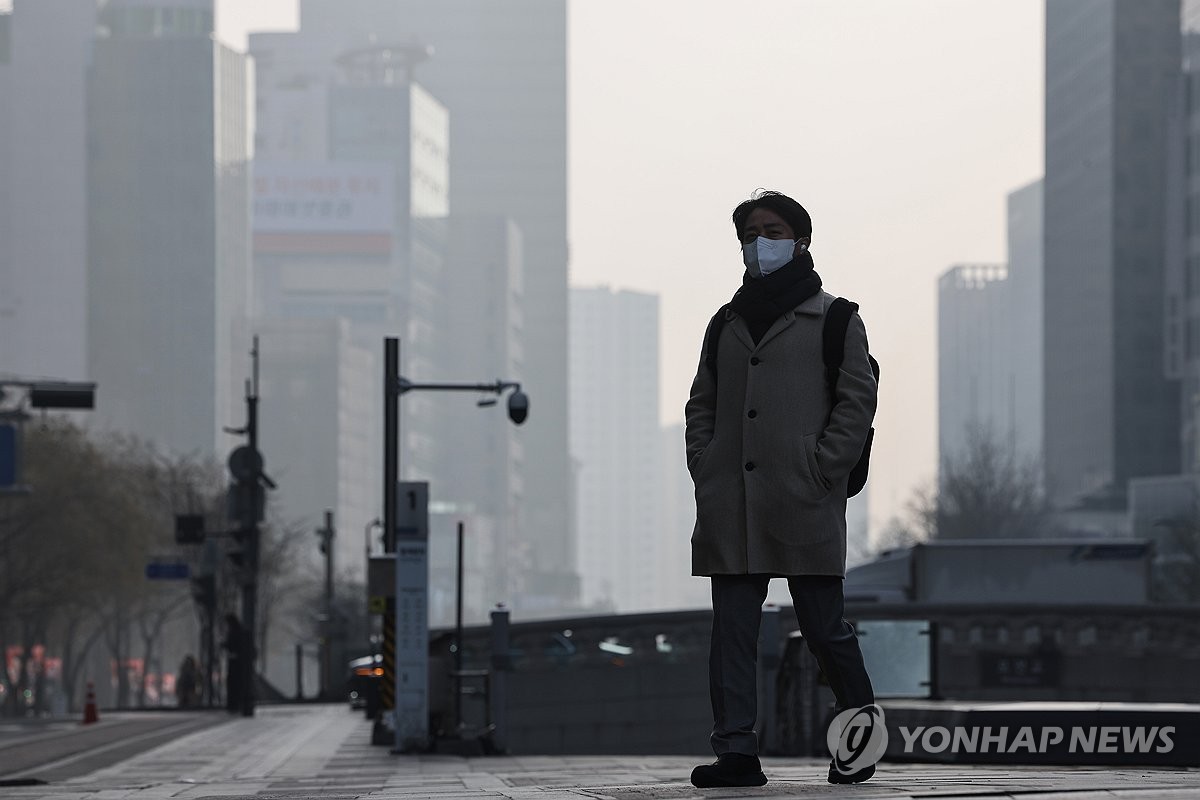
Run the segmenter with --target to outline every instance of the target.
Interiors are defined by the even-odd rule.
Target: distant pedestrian
[[[236,616],[232,614],[225,614],[225,636],[221,646],[226,652],[226,699],[227,711],[238,713],[242,707],[244,686],[243,665],[244,664],[246,640],[245,630]]]
[[[193,655],[187,654],[183,660],[176,678],[175,689],[178,706],[182,708],[192,708],[197,706],[200,673],[197,662]]]
[[[865,326],[856,312],[850,316],[834,398],[827,387],[822,345],[824,320],[835,296],[824,291],[809,251],[812,228],[809,214],[798,202],[777,192],[761,192],[736,207],[732,215],[746,269],[739,289],[712,321],[686,407],[686,458],[695,487],[697,517],[692,540],[692,574],[710,577],[714,615],[710,651],[710,688],[714,719],[711,743],[719,761],[695,768],[690,779],[698,787],[764,785],[767,781],[758,758],[756,672],[759,624],[770,578],[787,578],[800,630],[842,708],[870,705],[875,699],[853,627],[843,617],[848,479],[863,450],[876,408],[877,382],[869,361]],[[872,776],[873,766],[845,776],[830,765],[829,782],[859,782]]]

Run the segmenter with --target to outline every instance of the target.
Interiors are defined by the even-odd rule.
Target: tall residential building
[[[523,537],[526,482],[524,425],[513,425],[506,416],[507,393],[499,398],[456,393],[428,395],[437,400],[437,462],[430,490],[451,518],[466,520],[464,617],[477,623],[487,622],[487,612],[501,601],[522,617],[528,611],[524,600],[532,558],[529,541]],[[408,377],[416,381],[490,382],[497,379],[521,381],[523,356],[523,267],[521,234],[507,217],[451,217],[448,222],[443,289],[447,298],[437,327],[441,346],[429,372],[411,372]],[[443,552],[446,571],[441,579],[432,574],[430,584],[443,590],[453,586],[454,525],[450,524],[430,535],[446,537],[431,544],[431,559]],[[531,417],[538,413],[537,397],[531,397]],[[478,407],[477,401],[496,400],[495,407]]]
[[[409,49],[374,45],[340,54],[338,78],[328,91],[329,157],[331,161],[369,161],[388,165],[394,185],[394,250],[387,270],[388,282],[371,287],[371,293],[392,303],[396,326],[357,325],[358,333],[371,336],[370,346],[381,348],[384,334],[401,336],[401,373],[409,377],[435,371],[441,332],[437,327],[443,295],[442,278],[445,243],[445,219],[449,213],[449,120],[447,109],[398,65],[413,57]],[[401,404],[402,477],[418,479],[432,477],[438,444],[432,435],[440,399],[425,392],[406,396]],[[334,271],[322,275],[335,286],[342,282]]]
[[[87,379],[87,182],[86,101],[87,71],[96,25],[96,0],[16,0],[10,13],[0,13],[0,374],[56,377],[71,380]]]
[[[664,550],[676,551],[677,537],[659,522],[664,488],[658,415],[659,368],[658,296],[603,287],[570,289],[570,348],[571,454],[579,463],[577,510],[578,560],[584,605],[626,611],[641,611],[664,607],[668,599],[663,594]]]
[[[962,265],[948,269],[938,280],[938,437],[939,471],[945,469],[947,461],[962,459],[975,432],[987,435],[1006,447],[1014,447],[1017,427],[1016,411],[1009,272],[1005,265]]]
[[[985,434],[1012,453],[1017,462],[1041,468],[1043,435],[1042,296],[1042,181],[1035,181],[1008,194],[1007,202],[1008,265],[957,265],[943,274],[939,281],[938,329],[939,465],[944,469],[947,459],[963,458],[973,431]]]
[[[1007,219],[1009,344],[1013,354],[1012,363],[1013,394],[1012,398],[1013,440],[1019,457],[1037,464],[1040,475],[1043,456],[1043,257],[1043,187],[1040,179],[1012,191],[1007,198]]]
[[[1129,479],[1179,471],[1179,385],[1164,375],[1164,282],[1169,106],[1180,67],[1180,0],[1048,0],[1046,7],[1046,51],[1044,227],[1044,306],[1049,323],[1044,328],[1044,433],[1046,490],[1056,508],[1123,508]]]
[[[1182,9],[1183,44],[1183,65],[1173,107],[1174,146],[1172,150],[1168,242],[1172,248],[1169,259],[1166,338],[1168,374],[1180,379],[1182,471],[1193,474],[1200,473],[1200,0],[1185,0]]]
[[[348,42],[406,43],[415,41],[433,48],[432,58],[418,66],[419,81],[450,111],[450,192],[454,214],[503,216],[512,219],[522,231],[524,246],[525,293],[523,374],[534,409],[522,430],[526,466],[524,531],[534,560],[526,602],[548,616],[575,602],[574,535],[571,528],[567,401],[567,154],[566,7],[564,0],[517,0],[502,3],[474,0],[447,3],[436,0],[301,0],[301,25]]]
[[[255,157],[262,160],[319,162],[329,158],[329,127],[328,114],[329,88],[337,76],[338,42],[325,41],[313,32],[303,29],[297,31],[249,33],[248,49],[255,62],[256,100]]]
[[[307,319],[345,320],[355,346],[371,354],[376,364],[362,411],[372,430],[356,455],[368,468],[368,504],[345,522],[359,529],[382,512],[382,354],[384,337],[401,338],[401,373],[410,378],[434,371],[444,333],[437,327],[443,311],[443,267],[448,196],[448,115],[445,107],[413,78],[411,63],[423,57],[423,49],[346,39],[338,30],[317,30],[310,23],[291,33],[254,33],[249,48],[256,61],[258,125],[256,132],[254,269],[258,320]],[[436,439],[439,400],[425,393],[411,393],[400,403],[401,479],[430,481],[433,502],[446,500],[436,474],[440,446]],[[288,510],[316,522],[321,509],[310,506]],[[353,564],[363,564],[362,548],[357,549]]]
[[[220,428],[243,420],[242,381],[248,365],[249,207],[250,110],[247,59],[213,38],[213,0],[112,0],[103,8],[88,81],[88,359],[90,378],[99,383],[96,416],[101,425],[143,436],[168,451],[210,454],[231,444]]]
[[[360,530],[379,513],[373,501],[379,489],[371,461],[363,456],[375,450],[374,424],[370,413],[379,370],[377,357],[353,341],[348,322],[340,318],[280,318],[256,321],[261,360],[260,407],[260,446],[267,462],[267,471],[279,486],[272,494],[283,519],[317,528],[325,509],[334,510],[338,535],[334,560],[338,570],[364,576],[364,545]]]

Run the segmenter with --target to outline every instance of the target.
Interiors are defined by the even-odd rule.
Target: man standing
[[[842,708],[870,705],[875,700],[853,627],[842,618],[846,547],[846,507],[849,474],[861,455],[876,409],[877,383],[869,360],[865,327],[855,312],[845,333],[845,350],[833,398],[827,385],[822,346],[823,320],[835,297],[823,291],[810,254],[811,219],[800,203],[778,192],[761,192],[736,207],[732,215],[746,268],[742,286],[711,322],[685,411],[687,464],[695,486],[697,520],[692,539],[693,575],[711,577],[714,616],[710,654],[710,688],[714,719],[711,743],[719,761],[695,768],[690,779],[698,787],[764,785],[767,781],[758,759],[756,670],[759,623],[770,577],[786,577],[800,630]],[[869,779],[873,766],[846,776],[831,765],[828,780],[837,784]]]

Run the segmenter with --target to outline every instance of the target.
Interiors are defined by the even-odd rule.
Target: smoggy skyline
[[[760,186],[785,191],[804,203],[815,220],[812,251],[827,290],[859,301],[882,373],[871,487],[873,530],[902,509],[913,488],[934,478],[936,457],[936,276],[953,264],[1005,261],[1005,195],[1043,174],[1043,9],[1040,0],[915,0],[901,4],[872,0],[850,4],[754,0],[744,3],[616,0],[602,4],[570,3],[568,16],[570,281],[575,286],[609,285],[660,294],[662,315],[660,416],[663,423],[680,422],[707,320],[739,285],[743,266],[728,216],[734,205]],[[250,5],[218,0],[218,30],[224,41],[243,49],[247,31],[293,29],[297,23],[296,0],[262,0]]]

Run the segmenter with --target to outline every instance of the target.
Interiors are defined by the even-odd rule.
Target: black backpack
[[[836,387],[844,355],[845,337],[851,317],[859,309],[859,305],[840,296],[830,306],[825,316],[822,344],[826,381],[832,404],[836,404]],[[865,485],[868,476],[870,455],[875,429],[871,427],[859,458],[849,475],[847,496],[852,497],[858,494]],[[705,339],[706,364],[716,381],[716,350],[720,335],[726,322],[725,312],[728,306],[721,306],[710,322]],[[867,354],[876,382],[879,378],[880,372],[878,363],[874,357]]]

